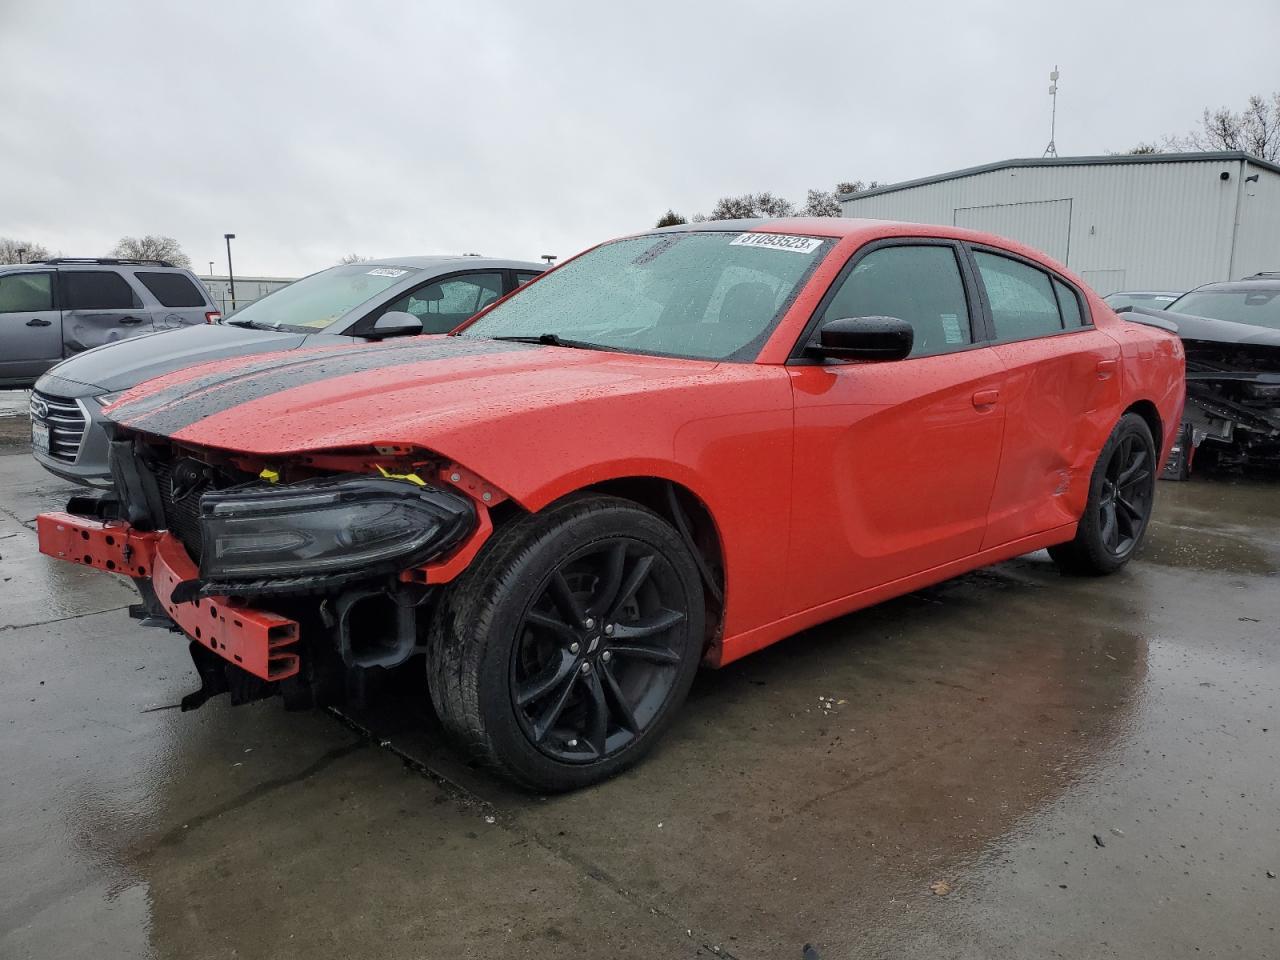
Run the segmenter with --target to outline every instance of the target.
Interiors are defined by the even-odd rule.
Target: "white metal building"
[[[235,308],[241,308],[275,290],[292,283],[294,278],[242,276],[236,275],[235,280]],[[199,277],[214,301],[225,314],[231,313],[232,307],[230,281],[227,276],[206,275]]]
[[[1120,290],[1185,290],[1204,282],[1240,278],[1257,272],[1280,270],[1280,166],[1240,152],[1220,152],[1008,160],[842,196],[843,216],[955,225],[987,231],[1023,242],[1059,260],[1103,295]]]

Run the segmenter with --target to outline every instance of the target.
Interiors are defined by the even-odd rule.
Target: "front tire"
[[[577,496],[500,528],[476,562],[456,580],[432,625],[428,655],[428,681],[433,702],[448,732],[477,758],[519,784],[538,791],[566,791],[605,779],[637,763],[668,727],[691,687],[703,649],[703,590],[693,558],[676,531],[657,514],[619,497]]]
[[[1095,576],[1113,573],[1126,564],[1141,542],[1148,525],[1153,505],[1157,470],[1157,453],[1150,429],[1143,418],[1133,413],[1125,413],[1108,439],[1095,466],[1085,509],[1073,541],[1048,548],[1050,555],[1064,573]]]

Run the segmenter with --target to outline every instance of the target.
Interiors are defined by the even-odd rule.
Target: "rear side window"
[[[45,273],[21,273],[0,277],[0,313],[45,311],[53,309],[51,274]]]
[[[144,272],[138,270],[134,274],[164,307],[202,307],[206,305],[205,299],[188,277],[180,273]]]
[[[66,299],[66,310],[82,310],[130,309],[140,306],[138,298],[126,280],[118,274],[110,271],[66,271],[62,273]]]
[[[1006,257],[975,250],[975,258],[981,278],[987,293],[997,340],[1019,340],[1061,332],[1064,326],[1048,273]]]
[[[1064,328],[1069,329],[1079,328],[1084,325],[1079,299],[1076,293],[1064,283],[1054,278],[1053,282],[1058,301]]]
[[[964,286],[954,249],[945,245],[888,246],[874,250],[862,258],[842,283],[823,315],[822,320],[878,316],[894,317],[909,322],[913,328],[914,338],[911,356],[938,354],[957,349],[972,342],[970,319]]]

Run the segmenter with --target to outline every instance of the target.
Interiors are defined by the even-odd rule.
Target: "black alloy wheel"
[[[1141,537],[1150,516],[1154,487],[1153,460],[1146,445],[1141,444],[1139,436],[1128,434],[1114,448],[1105,471],[1098,507],[1100,514],[1100,536],[1103,544],[1114,557],[1126,557],[1134,548]]]
[[[1104,575],[1117,571],[1132,557],[1147,531],[1154,503],[1158,455],[1151,429],[1137,413],[1125,413],[1101,450],[1091,477],[1088,498],[1073,541],[1049,547],[1049,554],[1065,574]]]
[[[665,641],[684,621],[678,582],[669,562],[644,543],[626,537],[592,543],[556,566],[524,616],[511,661],[511,688],[520,726],[538,750],[560,761],[579,762],[603,759],[625,748],[651,724],[675,685],[683,653]]]
[[[632,501],[598,494],[581,494],[502,524],[472,564],[447,588],[432,619],[428,640],[428,680],[432,701],[447,731],[477,759],[520,784],[539,791],[563,791],[603,780],[638,762],[668,728],[692,685],[706,642],[703,585],[688,546],[673,526],[656,513]]]

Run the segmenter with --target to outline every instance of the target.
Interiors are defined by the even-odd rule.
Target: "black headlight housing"
[[[258,486],[205,493],[200,499],[201,580],[221,583],[296,578],[348,580],[397,572],[441,556],[476,528],[476,508],[467,497],[444,489],[398,480],[354,475],[275,486]]]

